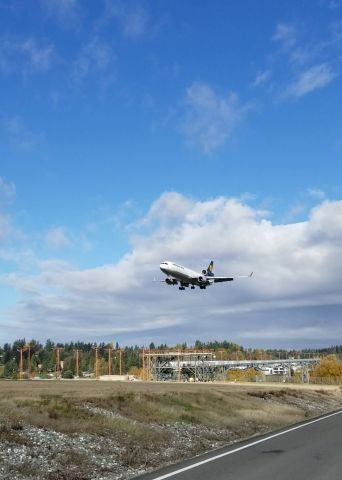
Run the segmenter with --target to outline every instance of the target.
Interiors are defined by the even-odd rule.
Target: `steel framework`
[[[273,366],[281,366],[289,372],[292,366],[300,367],[307,372],[319,363],[319,358],[301,359],[247,360],[217,360],[214,351],[182,350],[147,350],[143,349],[141,353],[142,358],[143,376],[144,380],[157,381],[184,381],[203,382],[216,380],[226,372],[232,369],[244,369],[255,368],[259,371],[262,367]]]
[[[214,355],[212,351],[182,350],[170,350],[166,351],[162,350],[143,350],[142,357],[144,376],[145,380],[166,381],[209,381],[214,379],[215,373],[211,365]]]

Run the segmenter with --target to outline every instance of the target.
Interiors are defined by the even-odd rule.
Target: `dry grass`
[[[180,422],[224,428],[236,427],[240,422],[247,419],[274,427],[297,421],[300,416],[305,416],[305,412],[294,406],[292,400],[300,398],[314,402],[323,396],[337,400],[341,397],[341,392],[324,389],[301,389],[275,388],[227,385],[141,384],[108,384],[94,381],[72,382],[50,382],[0,382],[0,405],[1,417],[9,418],[13,422],[28,424],[69,434],[82,432],[100,434],[106,431],[114,434],[119,431],[132,436],[132,421],[134,425],[134,433],[144,426],[144,430],[151,424],[163,424]],[[113,412],[113,416],[108,418],[80,408],[85,403]]]
[[[69,435],[89,434],[101,437],[99,452],[106,453],[106,439],[119,440],[122,448],[118,454],[118,461],[125,466],[154,467],[161,461],[158,453],[166,450],[173,443],[176,425],[194,426],[200,429],[193,432],[189,448],[175,453],[169,461],[179,460],[182,456],[201,452],[217,441],[221,444],[241,439],[297,422],[311,416],[342,406],[341,389],[271,387],[262,385],[190,384],[117,383],[90,381],[48,381],[44,382],[0,382],[0,442],[20,445],[30,441],[21,432],[24,426],[28,425]],[[71,451],[69,456],[64,454],[59,463],[62,469],[51,472],[47,478],[51,480],[63,479],[74,480],[87,480],[92,467],[88,458],[79,452]],[[21,467],[17,465],[18,474]]]

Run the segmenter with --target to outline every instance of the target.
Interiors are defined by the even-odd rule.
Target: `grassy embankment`
[[[114,454],[109,445],[118,445],[115,455],[119,464],[129,467],[152,468],[257,434],[276,429],[342,406],[341,390],[337,388],[293,389],[280,387],[202,384],[111,384],[92,381],[51,382],[0,382],[0,443],[31,446],[32,438],[25,434],[28,428],[35,427],[77,438],[81,435],[94,436],[99,444],[99,455],[109,456]],[[81,469],[85,478],[89,478],[86,472],[94,476],[98,468],[84,452],[79,452],[76,447],[64,459],[66,471]]]

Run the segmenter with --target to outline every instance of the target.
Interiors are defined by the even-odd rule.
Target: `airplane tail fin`
[[[207,276],[214,276],[213,270],[213,266],[214,262],[212,261],[211,261],[207,269]]]

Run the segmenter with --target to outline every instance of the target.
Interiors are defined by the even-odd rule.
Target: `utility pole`
[[[20,352],[20,356],[19,373],[19,380],[20,380],[24,379],[22,378],[23,374],[23,348],[21,348],[16,351]]]
[[[142,365],[143,375],[143,379],[146,380],[145,375],[145,349],[143,346],[142,353]]]
[[[56,353],[56,379],[60,378],[60,351],[65,349],[61,347],[55,347],[54,349]]]
[[[178,348],[178,358],[177,356],[178,360],[178,382],[180,382],[181,378],[180,362],[180,351]]]
[[[92,346],[93,350],[95,350],[95,378],[97,379],[99,375],[98,374],[98,347],[96,346]]]
[[[24,349],[28,351],[27,364],[27,379],[30,380],[31,368],[31,346],[30,344],[26,344]]]
[[[121,377],[122,374],[122,349],[120,349],[119,352],[119,371]]]
[[[77,349],[75,350],[76,354],[76,375],[79,379],[79,350]]]
[[[113,349],[109,347],[109,348],[105,350],[108,351],[108,375],[111,375],[111,353]]]

